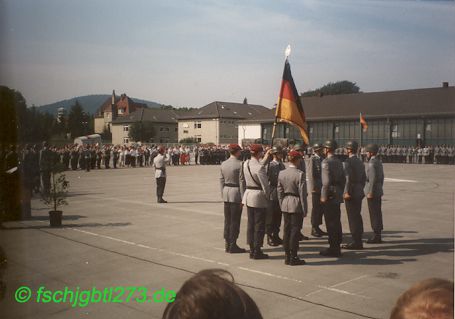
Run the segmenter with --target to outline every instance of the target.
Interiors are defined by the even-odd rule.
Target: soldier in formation
[[[364,197],[364,188],[366,180],[365,168],[363,162],[356,156],[359,146],[356,141],[349,141],[346,146],[348,157],[343,163],[345,176],[345,182],[343,198],[344,199],[350,230],[352,237],[352,242],[349,243],[343,246],[344,249],[363,249],[362,234],[363,236],[363,222],[361,214],[362,201]]]
[[[242,164],[240,160],[241,149],[238,144],[230,144],[229,149],[230,157],[221,164],[220,175],[221,196],[224,203],[224,228],[225,250],[228,253],[243,253],[247,251],[237,245],[237,239],[239,235],[242,210],[242,199],[240,191],[240,172]]]
[[[270,195],[270,188],[265,167],[260,161],[264,154],[263,146],[259,144],[254,144],[250,147],[251,159],[245,161],[242,166],[240,172],[240,186],[242,197],[242,203],[247,209],[248,218],[247,233],[247,242],[250,247],[250,259],[265,259],[270,256],[262,252],[263,241],[265,233],[265,229],[266,213],[268,205],[268,199]]]
[[[303,219],[307,214],[307,186],[304,172],[299,169],[302,158],[301,154],[295,150],[288,153],[289,167],[279,172],[277,187],[278,197],[284,220],[284,225],[283,244],[285,252],[285,264],[293,266],[305,264],[305,261],[300,259],[297,254],[299,247],[299,235],[303,223]]]
[[[374,244],[382,242],[381,234],[383,229],[382,206],[384,175],[382,163],[377,157],[377,154],[379,150],[378,146],[374,144],[369,144],[366,148],[368,162],[366,166],[366,182],[364,191],[367,198],[369,214],[370,216],[371,226],[375,235],[366,242]]]
[[[268,176],[270,191],[268,210],[266,218],[266,225],[267,241],[268,245],[273,246],[277,246],[282,244],[282,240],[279,236],[282,216],[277,192],[278,176],[281,171],[285,169],[285,166],[282,159],[283,155],[283,151],[282,147],[278,146],[274,146],[271,151],[271,155],[273,156],[273,160],[267,162],[266,167],[266,171]]]
[[[311,216],[312,236],[317,237],[321,237],[328,234],[320,229],[320,225],[322,225],[323,215],[323,208],[321,202],[322,177],[321,172],[321,166],[323,158],[323,147],[319,143],[315,143],[312,148],[314,153],[310,157],[307,168],[308,176],[307,174],[308,182],[308,189],[311,194],[312,206]]]
[[[329,248],[319,251],[322,256],[341,257],[341,251],[340,247],[342,240],[341,212],[340,205],[343,201],[343,192],[345,185],[345,177],[342,162],[334,156],[334,152],[337,148],[337,143],[333,140],[327,140],[323,145],[325,158],[322,162],[321,167],[322,178],[321,201],[323,208],[323,212],[328,234]]]

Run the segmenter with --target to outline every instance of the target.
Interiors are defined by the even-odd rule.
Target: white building
[[[239,139],[239,120],[253,119],[264,115],[262,114],[268,114],[272,111],[264,106],[239,103],[223,102],[215,101],[205,106],[187,113],[180,113],[178,120],[178,137],[179,141],[186,138],[192,138],[203,144],[212,143],[217,144],[222,144],[237,143]]]

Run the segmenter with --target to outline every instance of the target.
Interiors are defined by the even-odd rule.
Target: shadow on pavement
[[[5,226],[1,227],[0,229],[4,231],[13,230],[37,229],[55,229],[70,228],[91,227],[122,227],[127,226],[132,224],[128,222],[129,223],[85,223],[67,224],[63,224],[62,227],[54,228],[56,227],[50,227],[50,225],[46,225],[18,226],[5,227]]]

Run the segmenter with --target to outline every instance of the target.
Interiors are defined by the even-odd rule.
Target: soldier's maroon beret
[[[253,153],[258,153],[263,151],[263,149],[262,145],[258,144],[252,144],[250,147],[250,151]]]
[[[293,150],[288,153],[288,157],[294,158],[298,158],[302,156],[301,155],[298,151],[294,150]]]
[[[228,145],[229,150],[234,151],[241,150],[241,147],[237,144],[233,143]]]

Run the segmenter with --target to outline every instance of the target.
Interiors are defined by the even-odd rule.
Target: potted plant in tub
[[[57,209],[60,207],[68,204],[66,200],[67,195],[69,186],[69,182],[66,180],[66,176],[63,172],[64,170],[62,164],[57,164],[52,167],[51,173],[51,180],[49,192],[45,193],[44,191],[42,194],[42,201],[51,209],[49,212],[50,227],[60,227],[62,224],[62,211]]]

